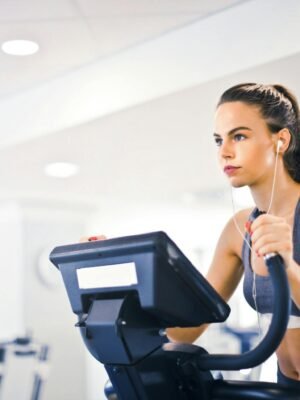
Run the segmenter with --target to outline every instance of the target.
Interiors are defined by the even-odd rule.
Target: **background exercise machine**
[[[18,338],[10,342],[0,343],[0,400],[41,400],[42,396],[42,386],[47,378],[48,362],[48,346],[36,343],[31,339],[26,337],[24,338]]]

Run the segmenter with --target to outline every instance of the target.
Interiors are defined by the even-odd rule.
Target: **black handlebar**
[[[272,283],[274,288],[273,311],[273,316],[267,333],[261,342],[253,349],[245,353],[236,355],[220,354],[207,354],[199,353],[197,360],[198,367],[202,370],[237,370],[255,367],[263,362],[272,355],[279,345],[285,333],[287,327],[290,311],[291,303],[289,286],[282,257],[273,253],[265,257],[265,262],[268,268]],[[172,343],[164,344],[164,350],[180,353],[185,352],[197,354],[197,346],[189,345],[180,345]]]

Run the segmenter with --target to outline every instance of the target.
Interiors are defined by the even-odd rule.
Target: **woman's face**
[[[240,168],[226,174],[232,186],[237,187],[241,187],[247,185],[251,186],[272,178],[274,170],[275,158],[275,140],[276,136],[271,134],[265,121],[262,117],[257,107],[241,102],[237,101],[222,104],[217,108],[215,116],[215,131],[214,135],[218,151],[218,158],[222,170],[229,165]]]

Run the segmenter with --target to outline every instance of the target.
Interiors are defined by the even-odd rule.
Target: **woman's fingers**
[[[94,236],[90,236],[82,237],[80,238],[80,242],[87,242],[101,240],[105,240],[108,238],[104,235],[98,235]]]

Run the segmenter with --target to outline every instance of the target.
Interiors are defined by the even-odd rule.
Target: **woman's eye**
[[[221,139],[216,138],[215,141],[215,142],[217,145],[218,146],[222,145],[221,144]]]
[[[233,138],[234,138],[234,140],[240,141],[240,138],[244,138],[242,139],[246,138],[246,136],[242,134],[235,134]],[[217,146],[220,146],[222,143],[222,139],[220,138],[215,138],[215,142]]]
[[[236,139],[238,137],[246,138],[245,137],[243,134],[236,134],[235,136],[234,134],[234,139]]]

